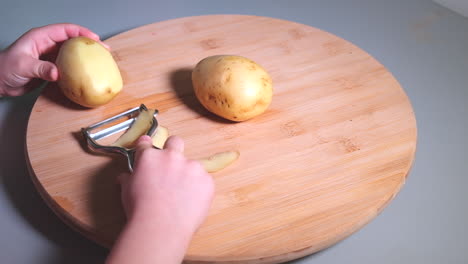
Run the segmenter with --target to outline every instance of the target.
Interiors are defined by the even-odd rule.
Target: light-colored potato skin
[[[166,142],[169,136],[169,131],[167,128],[160,125],[158,125],[154,134],[152,137],[153,146],[154,146],[160,149],[163,149]]]
[[[227,152],[222,152],[214,154],[208,157],[198,160],[202,165],[207,172],[210,173],[216,172],[221,170],[225,168],[231,164],[239,158],[240,154],[238,151],[225,151]]]
[[[273,91],[272,84],[272,80],[268,73],[259,65],[253,61],[244,57],[232,55],[218,55],[204,58],[197,64],[192,73],[192,81],[195,94],[203,106],[213,113],[230,120],[235,121],[245,121],[263,113],[271,103]]]
[[[71,100],[85,107],[96,107],[107,103],[115,97],[122,89],[123,83],[121,75],[117,65],[110,52],[103,46],[99,43],[91,39],[84,37],[77,37],[66,41],[60,49],[56,62],[59,72],[59,76],[58,85],[66,96]]]

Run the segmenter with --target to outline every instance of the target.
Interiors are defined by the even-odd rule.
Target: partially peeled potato
[[[83,37],[75,37],[64,42],[60,49],[56,62],[59,72],[59,77],[58,84],[64,95],[74,102],[86,107],[96,107],[108,103],[122,90],[123,82],[119,69],[111,53],[102,45],[98,42],[89,38]]]

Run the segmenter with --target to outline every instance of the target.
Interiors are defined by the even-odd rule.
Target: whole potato
[[[69,99],[83,106],[90,107],[96,107],[107,103],[111,100],[122,90],[123,82],[118,67],[111,54],[106,48],[99,43],[91,39],[84,37],[76,37],[64,42],[59,52],[56,62],[59,72],[59,77],[58,84],[62,91]]]
[[[208,57],[202,60],[197,64],[192,73],[192,80],[194,91],[196,96],[203,106],[211,112],[227,119],[234,121],[242,121],[250,119],[263,113],[271,103],[273,90],[271,77],[262,67],[253,61],[245,57],[229,55],[217,55]]]

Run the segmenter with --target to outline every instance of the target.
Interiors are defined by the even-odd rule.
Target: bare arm
[[[16,96],[23,95],[33,87],[29,85],[32,79],[41,79],[49,81],[56,81],[59,77],[57,68],[53,62],[43,60],[44,55],[50,55],[57,52],[58,44],[71,38],[79,36],[84,36],[99,41],[99,36],[88,29],[78,25],[70,24],[54,24],[32,29],[25,33],[6,49],[0,52],[0,96]]]
[[[205,218],[209,208],[213,194],[214,186],[212,178],[202,167],[198,162],[186,159],[183,155],[184,142],[179,138],[173,137],[168,139],[164,150],[157,150],[152,148],[152,143],[149,137],[143,136],[138,143],[134,175],[125,175],[121,177],[122,191],[122,200],[127,216],[128,222],[112,250],[107,260],[107,264],[134,263],[159,263],[170,264],[181,263],[193,234]]]

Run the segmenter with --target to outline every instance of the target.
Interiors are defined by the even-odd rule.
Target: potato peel
[[[153,120],[153,116],[156,111],[152,109],[148,109],[150,110],[145,110],[141,111],[129,129],[116,140],[112,145],[114,146],[123,147],[128,149],[134,147],[135,143],[139,137],[147,133],[152,124]]]
[[[154,135],[152,137],[152,141],[154,146],[160,149],[164,149],[164,145],[169,136],[169,131],[166,127],[160,126],[158,126],[156,130]]]
[[[227,151],[223,152],[217,153],[205,158],[197,160],[202,164],[202,165],[206,171],[210,173],[219,171],[223,169],[231,164],[239,158],[240,154],[238,151]]]

